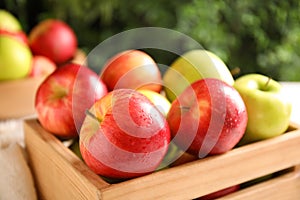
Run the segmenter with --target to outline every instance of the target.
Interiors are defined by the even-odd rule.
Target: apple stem
[[[87,109],[85,112],[85,114],[98,121],[99,122],[101,121],[91,112]]]
[[[268,79],[264,86],[265,91],[266,90],[272,78],[270,77],[268,77]]]
[[[184,110],[188,111],[190,108],[191,107],[185,106],[180,106],[181,109]]]
[[[230,73],[232,74],[232,76],[238,75],[241,71],[242,70],[238,67],[233,68],[231,71],[230,69]]]

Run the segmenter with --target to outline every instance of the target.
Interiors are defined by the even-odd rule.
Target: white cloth
[[[6,121],[0,121],[0,170],[1,174],[0,179],[0,200],[37,200],[37,195],[35,189],[33,177],[31,173],[30,169],[26,161],[26,155],[24,149],[24,137],[22,120],[10,120]]]

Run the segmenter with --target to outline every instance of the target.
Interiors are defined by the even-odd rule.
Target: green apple
[[[31,69],[32,55],[30,49],[27,45],[20,41],[12,37],[3,35],[0,35],[0,81],[3,80],[9,80],[22,78],[27,76],[29,73]]]
[[[198,49],[189,51],[184,54],[176,59],[170,66],[163,76],[164,86],[165,91],[167,97],[171,102],[180,94],[192,83],[198,80],[205,78],[216,78],[222,80],[230,85],[234,85],[234,80],[228,68],[225,64],[218,56],[211,52],[206,50]]]
[[[291,113],[292,106],[282,93],[282,89],[281,85],[277,81],[273,80],[266,76],[259,74],[249,74],[242,76],[236,80],[234,86],[238,91],[242,97],[246,106],[248,115],[248,122],[245,134],[240,143],[240,145],[269,138],[283,134],[287,129],[289,125]]]
[[[22,30],[21,24],[20,23],[16,17],[14,16],[9,12],[5,10],[1,9],[0,10],[0,28],[1,30],[5,30],[11,32],[18,32]]]

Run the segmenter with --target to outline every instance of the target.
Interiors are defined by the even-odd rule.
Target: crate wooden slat
[[[3,81],[0,82],[0,95],[1,93],[0,102],[0,120],[20,118],[25,117],[31,115],[35,113],[34,102],[36,91],[38,87],[45,77],[38,77],[36,78],[26,78],[17,80]]]
[[[234,185],[248,181],[262,176],[268,174],[292,167],[300,164],[300,131],[298,125],[291,124],[289,131],[281,136],[240,147],[221,155],[209,157],[204,159],[191,162],[120,183],[114,184],[108,184],[88,169],[88,167],[58,140],[52,135],[45,131],[36,120],[27,120],[25,123],[25,138],[30,160],[36,179],[38,188],[42,194],[47,199],[52,199],[56,197],[59,199],[165,199],[192,199]],[[290,181],[299,184],[298,179]],[[253,199],[250,195],[246,195],[248,199]],[[294,171],[290,173],[298,173],[298,171]],[[52,194],[55,190],[57,194]],[[245,196],[246,193],[240,193]]]
[[[286,200],[295,200],[300,199],[300,174],[299,169],[295,171],[281,176],[262,183],[253,186],[236,192],[228,195],[222,198],[222,199],[227,200],[238,200],[251,199],[255,200],[259,199]]]
[[[26,148],[30,158],[30,165],[31,165],[41,199],[98,199],[99,195],[98,189],[102,188],[109,185],[88,169],[81,160],[52,135],[47,133],[37,122],[36,120],[31,120],[25,123],[24,130],[26,134],[25,136]]]

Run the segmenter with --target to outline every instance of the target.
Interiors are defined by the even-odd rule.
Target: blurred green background
[[[231,70],[238,66],[241,70],[240,75],[253,72],[261,73],[282,81],[300,81],[300,0],[278,0],[268,1],[258,0],[244,1],[228,0],[220,1],[198,0],[192,1],[168,0],[146,1],[132,0],[128,1],[118,0],[0,0],[0,7],[10,11],[21,21],[24,31],[28,33],[34,25],[45,18],[59,18],[68,23],[74,30],[78,38],[79,46],[87,53],[102,41],[118,33],[132,28],[152,26],[169,28],[184,33],[198,41],[204,48],[213,52],[222,58]],[[162,63],[169,64],[175,59],[173,55],[151,55]]]

